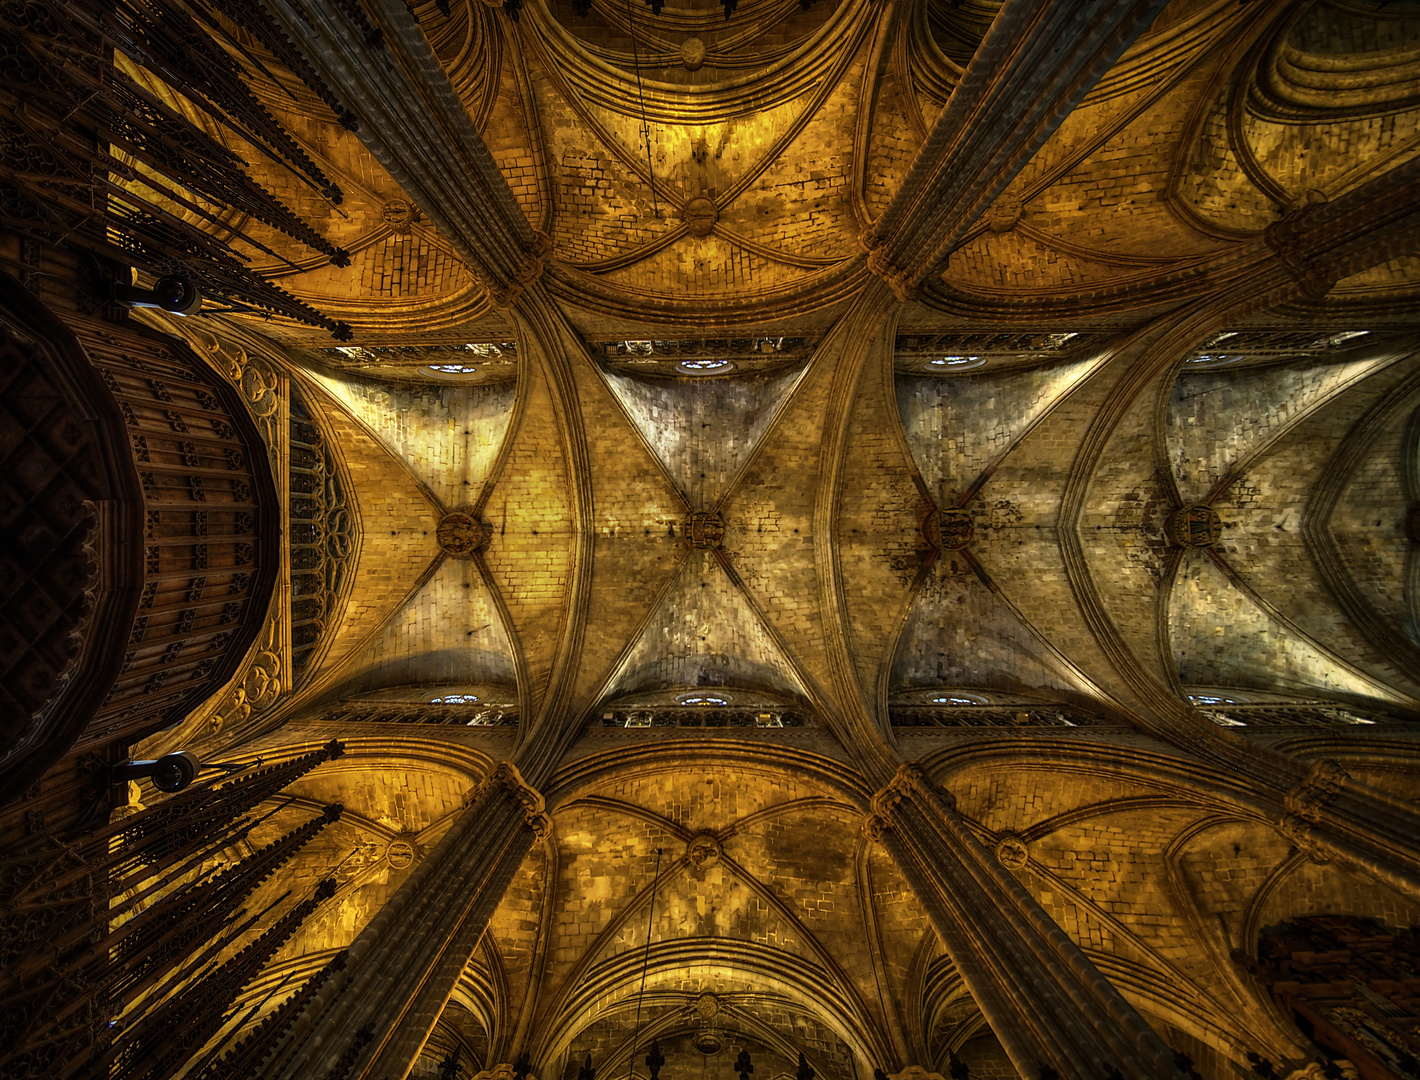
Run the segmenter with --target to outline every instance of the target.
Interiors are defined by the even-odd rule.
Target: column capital
[[[1320,840],[1312,823],[1299,815],[1290,813],[1280,816],[1276,824],[1277,832],[1297,847],[1312,863],[1323,864],[1330,862],[1332,858],[1331,852]]]
[[[1336,760],[1329,759],[1315,761],[1304,780],[1285,795],[1284,804],[1287,813],[1312,822],[1319,821],[1326,806],[1350,779],[1349,775]]]
[[[541,278],[545,270],[546,260],[552,251],[552,240],[548,235],[538,230],[534,230],[535,244],[525,252],[523,260],[507,286],[497,286],[490,282],[485,283],[494,304],[500,308],[510,307],[518,300],[529,285]]]
[[[1317,204],[1309,203],[1288,211],[1278,220],[1268,225],[1263,232],[1264,243],[1274,252],[1287,271],[1298,284],[1303,294],[1312,299],[1322,298],[1335,283],[1335,279],[1316,264],[1309,249],[1308,223],[1315,215]]]
[[[873,795],[870,801],[870,809],[861,826],[863,835],[874,841],[880,841],[884,830],[895,827],[894,808],[904,800],[916,801],[920,797],[941,801],[948,810],[956,811],[955,800],[951,793],[937,785],[919,763],[911,762],[901,764],[890,782]]]
[[[471,793],[465,803],[471,804],[494,788],[502,788],[513,796],[523,807],[525,825],[532,829],[539,843],[551,834],[552,826],[551,819],[545,812],[545,801],[542,795],[524,780],[516,766],[509,762],[499,762],[490,771],[482,784]]]

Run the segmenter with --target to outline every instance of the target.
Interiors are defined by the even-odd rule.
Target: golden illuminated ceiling
[[[525,863],[419,1063],[426,1076],[454,1044],[483,1067],[527,1050],[542,1080],[556,1080],[590,1052],[599,1069],[626,1070],[652,887],[657,895],[642,1031],[658,1033],[674,1078],[727,1077],[735,1046],[753,1045],[760,1080],[793,1073],[801,1050],[822,1076],[849,1080],[889,1061],[939,1067],[959,1049],[979,1076],[1007,1066],[897,872],[856,826],[883,761],[931,759],[988,845],[1016,833],[1031,850],[1022,881],[1130,998],[1195,1057],[1289,1044],[1227,957],[1262,925],[1321,902],[1403,923],[1417,912],[1298,857],[1264,824],[1216,815],[1180,781],[1144,777],[1130,755],[1208,689],[1411,715],[1420,707],[1417,558],[1405,517],[1419,496],[1416,257],[1401,257],[1339,282],[1328,294],[1213,325],[1207,302],[1286,209],[1339,196],[1416,154],[1415,54],[1420,16],[1413,4],[1174,1],[1073,111],[909,304],[896,304],[869,270],[860,235],[887,207],[996,10],[991,3],[743,0],[728,22],[718,2],[632,8],[605,1],[528,0],[516,21],[484,3],[419,4],[418,22],[528,221],[551,242],[533,300],[504,307],[361,142],[291,78],[255,86],[346,195],[338,209],[254,157],[256,177],[355,257],[339,270],[248,224],[294,264],[262,267],[295,295],[356,329],[342,348],[311,330],[231,319],[184,329],[261,401],[281,401],[271,451],[289,478],[296,452],[283,422],[304,403],[352,538],[301,670],[293,670],[290,598],[278,599],[258,681],[235,685],[161,740],[233,755],[326,737],[336,714],[352,753],[304,782],[301,798],[347,805],[299,873],[338,878],[338,908],[281,954],[276,972],[306,970],[349,941],[394,890],[492,760],[512,760],[548,794],[555,832]],[[958,730],[894,728],[891,707],[951,689],[1026,711],[1046,703],[1100,716],[1110,727],[1058,733],[1060,748],[1100,740],[1094,766],[1002,733],[991,763]],[[614,729],[602,716],[669,709],[690,691],[716,691],[747,711],[802,715],[802,728]],[[517,726],[405,725],[358,719],[464,693]],[[1222,523],[1216,546],[1190,548],[1164,539],[1171,513],[1207,503]],[[455,557],[439,548],[439,523],[454,511],[487,523],[487,547]],[[934,546],[922,530],[932,512],[954,508],[972,524],[964,547]],[[718,544],[688,542],[694,512],[719,515]],[[711,833],[720,854],[696,867],[691,840]],[[1371,759],[1373,781],[1404,790],[1404,776]],[[693,1046],[711,1028],[724,1045],[709,1057]]]

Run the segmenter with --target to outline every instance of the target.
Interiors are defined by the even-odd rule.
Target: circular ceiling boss
[[[958,508],[938,509],[928,516],[923,525],[923,533],[932,544],[942,550],[961,550],[970,543],[974,535],[974,526],[969,512]]]
[[[704,64],[708,50],[701,38],[692,36],[684,41],[681,48],[681,57],[683,66],[688,70],[693,71],[697,70]]]
[[[720,515],[712,511],[698,511],[691,514],[684,525],[684,534],[692,548],[705,550],[718,548],[723,538],[724,525]]]
[[[684,207],[683,214],[687,229],[692,236],[703,237],[710,235],[718,219],[718,208],[711,198],[704,195],[699,195],[687,201]]]
[[[1222,526],[1220,517],[1212,507],[1204,504],[1194,504],[1180,508],[1171,514],[1165,524],[1165,534],[1168,540],[1181,547],[1200,548],[1210,547],[1220,539]]]
[[[470,513],[462,511],[452,511],[439,522],[436,535],[439,546],[448,555],[456,557],[468,557],[486,546],[491,536],[491,528],[479,518]]]

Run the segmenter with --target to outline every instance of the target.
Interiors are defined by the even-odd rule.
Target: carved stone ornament
[[[1283,266],[1299,285],[1303,294],[1312,299],[1321,299],[1335,285],[1335,279],[1313,261],[1313,253],[1310,249],[1307,223],[1317,209],[1326,204],[1304,199],[1283,214],[1282,218],[1266,227],[1263,234],[1264,243],[1275,252]]]
[[[208,722],[210,731],[215,734],[245,721],[255,713],[265,710],[275,703],[283,689],[281,660],[277,653],[269,648],[258,651],[253,657],[241,682],[230,690],[227,699],[211,716]],[[269,638],[274,640],[277,628],[272,624],[268,631]]]
[[[896,1074],[888,1074],[889,1080],[944,1080],[942,1074],[930,1071],[919,1065],[908,1065]]]
[[[545,803],[541,794],[525,782],[515,766],[507,762],[499,762],[490,772],[483,783],[466,797],[466,803],[473,803],[487,790],[494,786],[502,787],[514,795],[523,806],[525,823],[534,831],[536,841],[540,842],[551,834],[552,824],[550,817],[545,813]]]
[[[416,854],[414,846],[408,841],[397,839],[389,843],[385,852],[385,856],[392,869],[405,869],[413,863]]]
[[[721,1006],[719,998],[713,993],[705,992],[698,997],[694,1006],[695,1013],[701,1020],[708,1023],[720,1012]]]
[[[522,262],[515,273],[512,281],[505,286],[479,277],[480,283],[488,292],[496,307],[505,308],[516,302],[529,284],[541,277],[545,269],[545,260],[552,250],[552,241],[548,235],[534,229],[534,244],[532,250],[525,252]],[[497,5],[501,0],[492,0],[493,5]]]
[[[470,513],[462,511],[452,511],[439,522],[436,535],[439,546],[448,555],[459,558],[469,557],[486,547],[493,530],[484,522]]]
[[[1220,517],[1212,507],[1202,504],[1193,504],[1174,511],[1165,522],[1165,535],[1168,540],[1180,547],[1201,548],[1213,546],[1221,537],[1222,526]]]
[[[1020,837],[1010,834],[1004,834],[998,840],[995,846],[995,853],[998,860],[1006,869],[1015,870],[1023,869],[1029,863],[1029,852],[1026,844]]]
[[[703,870],[710,868],[718,862],[722,852],[721,844],[714,835],[709,833],[701,833],[692,838],[687,845],[687,860],[697,869]]]
[[[1019,222],[1024,208],[1020,199],[1003,195],[994,202],[984,215],[986,223],[993,233],[1004,233],[1010,231]]]
[[[1277,831],[1311,861],[1317,864],[1325,864],[1331,861],[1332,853],[1317,840],[1312,824],[1300,816],[1293,814],[1287,814],[1278,819]]]
[[[903,303],[912,302],[918,299],[918,283],[908,270],[897,266],[889,261],[881,242],[865,233],[868,241],[875,244],[869,249],[868,268],[871,272],[880,277],[891,287],[896,297]]]
[[[724,526],[722,519],[717,513],[708,511],[696,511],[684,522],[684,532],[690,546],[694,549],[707,550],[719,547],[723,538]]]
[[[928,516],[923,526],[923,532],[928,541],[941,550],[960,550],[968,546],[974,536],[974,525],[970,512],[957,508],[938,509]]]
[[[884,832],[891,827],[890,823],[881,813],[871,812],[864,817],[860,827],[861,834],[870,842],[881,842]]]
[[[1306,778],[1285,797],[1284,804],[1289,813],[1312,822],[1319,821],[1325,807],[1350,777],[1335,760],[1321,759],[1313,764]]]
[[[708,1029],[696,1033],[693,1038],[693,1044],[696,1050],[706,1057],[712,1056],[720,1051],[723,1046],[723,1039],[719,1032],[712,1029]]]
[[[240,390],[246,407],[261,434],[274,469],[279,472],[277,422],[282,396],[282,380],[277,371],[262,357],[249,354],[245,349],[192,326],[192,320],[180,320],[170,330],[181,330],[191,346]]]
[[[495,1064],[491,1069],[481,1071],[475,1074],[474,1080],[515,1080],[517,1073],[515,1066],[509,1063]],[[538,1080],[537,1075],[529,1071],[526,1075],[526,1080]],[[495,4],[499,1],[493,0]]]
[[[380,210],[382,220],[397,235],[408,235],[412,233],[412,227],[419,219],[419,211],[412,203],[402,198],[395,198],[385,203]]]
[[[691,235],[697,237],[706,237],[711,233],[718,218],[718,209],[713,201],[708,196],[700,195],[689,200],[684,207],[683,216]]]
[[[704,63],[707,52],[706,47],[700,38],[692,36],[684,41],[681,48],[681,57],[683,66],[688,70],[693,71],[698,70]]]

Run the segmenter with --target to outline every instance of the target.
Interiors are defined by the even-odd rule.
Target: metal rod
[[[644,91],[639,64],[639,53],[634,29],[633,12],[631,0],[627,0],[628,26],[632,45],[634,65],[638,88],[638,93],[642,122],[642,133],[646,148],[654,217],[659,218],[659,211],[654,182],[654,165],[653,165],[644,97]]]
[[[663,849],[658,847],[653,881],[653,885],[648,914],[647,936],[643,958],[643,970],[638,999],[635,1025],[633,1031],[633,1040],[628,1069],[628,1080],[634,1075],[635,1057],[639,1035],[643,999],[647,975],[655,906],[658,885],[659,869]]]

